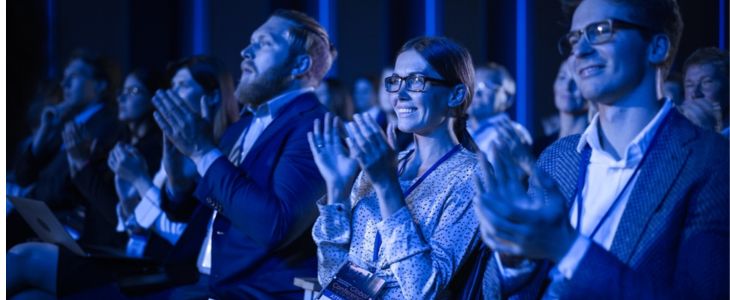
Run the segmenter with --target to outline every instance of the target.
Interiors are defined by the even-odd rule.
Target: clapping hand
[[[336,203],[349,204],[348,199],[353,182],[358,170],[357,160],[353,159],[343,145],[341,139],[342,133],[340,127],[343,125],[338,116],[333,118],[329,112],[325,116],[323,130],[319,119],[315,119],[313,131],[308,133],[308,142],[316,164],[327,185],[328,197],[328,204]]]
[[[683,102],[681,106],[678,107],[679,111],[693,123],[702,128],[715,131],[720,131],[722,124],[722,108],[718,103],[706,98],[701,98],[697,99],[688,99]]]
[[[397,164],[397,155],[394,149],[394,136],[391,134],[387,141],[385,135],[376,122],[369,114],[355,114],[352,122],[348,123],[346,127],[349,138],[346,140],[354,158],[356,158],[358,162],[375,185],[391,180],[397,181],[397,176],[396,172]]]
[[[65,126],[62,134],[68,162],[72,174],[84,167],[89,161],[96,144],[96,140],[92,139],[90,134],[85,127],[78,125],[73,122],[68,122]]]
[[[486,175],[486,182],[476,181],[477,193],[474,204],[479,222],[481,235],[486,244],[496,251],[507,254],[523,256],[530,258],[546,258],[556,262],[563,257],[577,237],[577,233],[570,225],[565,200],[558,190],[556,185],[549,176],[532,165],[530,182],[534,190],[529,195],[522,184],[520,166],[511,156],[508,145],[496,141],[490,151],[492,167],[486,162],[484,155],[480,155],[480,161]]]
[[[158,91],[152,99],[152,102],[157,109],[154,115],[155,120],[164,134],[175,146],[180,152],[189,157],[199,157],[211,150],[215,148],[213,140],[212,127],[202,117],[196,114],[194,109],[174,92],[169,91]]]
[[[148,168],[144,158],[135,147],[124,143],[117,143],[114,148],[110,152],[107,161],[107,163],[110,168],[116,175],[129,182],[133,182],[140,177],[148,176]]]
[[[377,195],[382,218],[385,219],[404,206],[403,192],[398,181],[396,153],[394,149],[395,139],[394,128],[390,126],[387,141],[385,135],[372,117],[367,114],[355,114],[353,122],[347,124],[348,137],[346,140],[352,156],[356,159],[361,167],[370,179]]]

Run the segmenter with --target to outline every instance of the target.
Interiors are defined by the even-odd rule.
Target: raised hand
[[[91,135],[85,127],[78,125],[73,122],[67,122],[62,133],[62,134],[68,162],[72,173],[81,169],[89,162],[93,149],[96,143],[91,137]]]
[[[152,99],[152,102],[158,110],[153,115],[161,130],[180,152],[189,157],[198,157],[215,148],[213,140],[213,136],[212,129],[209,123],[195,113],[188,105],[188,104],[175,93],[169,90],[167,91],[158,91]]]
[[[144,158],[134,146],[122,143],[117,143],[114,148],[110,152],[107,161],[108,165],[113,172],[122,179],[132,183],[142,177],[149,177],[149,171]]]
[[[348,146],[351,150],[353,156],[364,170],[375,186],[376,185],[397,179],[396,168],[397,170],[397,155],[393,147],[386,139],[385,135],[372,117],[368,114],[355,114],[353,118],[353,122],[348,123],[346,127],[349,137],[347,140]]]
[[[512,159],[516,162],[523,174],[529,176],[535,162],[535,159],[532,154],[530,147],[529,142],[519,134],[509,120],[503,119],[495,122],[495,127],[498,133],[497,138],[500,142],[502,144],[506,146],[511,154]],[[487,147],[493,147],[493,145]]]
[[[347,205],[351,188],[358,169],[357,161],[351,157],[343,145],[341,139],[342,134],[340,128],[342,123],[339,117],[332,117],[332,114],[326,113],[324,120],[324,129],[323,131],[319,119],[314,120],[314,131],[307,134],[309,145],[316,164],[327,185],[328,197],[327,196],[328,203],[342,203]]]
[[[404,203],[403,192],[398,181],[396,152],[393,148],[393,134],[391,134],[391,142],[387,142],[385,135],[372,117],[367,114],[355,114],[353,122],[347,124],[348,137],[346,140],[351,152],[351,156],[357,159],[358,163],[364,170],[372,182],[379,201],[379,206],[382,218],[385,219],[406,205]]]
[[[718,103],[706,98],[701,98],[697,99],[686,99],[679,108],[679,111],[693,123],[698,126],[709,130],[718,131],[722,128],[722,108]]]
[[[556,185],[549,176],[535,167],[532,171],[531,180],[533,191],[529,196],[521,182],[518,164],[510,156],[509,148],[497,141],[495,147],[491,148],[492,168],[486,162],[486,158],[481,155],[481,163],[486,175],[486,182],[475,181],[477,193],[474,204],[482,238],[493,250],[503,253],[534,258],[546,258],[556,262],[562,258],[579,235],[570,225],[565,200],[557,189]]]
[[[165,134],[163,134],[163,146],[162,165],[167,175],[167,185],[175,192],[183,192],[189,190],[194,183],[197,173],[193,162],[179,151]]]

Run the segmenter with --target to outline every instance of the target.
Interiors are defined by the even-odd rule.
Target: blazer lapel
[[[296,117],[318,105],[320,103],[312,96],[313,94],[308,92],[297,97],[284,107],[280,113],[266,128],[253,144],[243,163],[244,166],[249,159],[257,157],[260,151],[266,148],[262,146],[269,140],[270,140],[272,135],[281,134],[281,128],[288,125],[292,122],[296,122]]]
[[[610,251],[622,261],[629,262],[636,250],[642,236],[659,206],[663,203],[673,183],[684,167],[690,153],[684,146],[692,134],[687,126],[678,126],[678,117],[676,111],[672,110],[666,118],[668,123],[657,133],[654,148],[648,153],[640,174],[628,200],[611,247]]]

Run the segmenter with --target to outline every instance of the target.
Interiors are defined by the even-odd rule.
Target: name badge
[[[331,281],[322,291],[319,299],[326,300],[356,300],[375,299],[381,291],[385,283],[383,279],[379,278],[369,271],[348,261],[345,265],[343,265]]]

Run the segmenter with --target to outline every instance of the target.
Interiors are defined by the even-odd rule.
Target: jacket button
[[[215,233],[217,234],[215,235],[224,235],[224,232],[219,230],[218,229]]]

